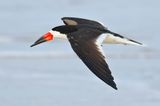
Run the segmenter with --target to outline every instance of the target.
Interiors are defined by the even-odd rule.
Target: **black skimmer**
[[[48,41],[52,40],[55,38],[68,39],[72,48],[74,51],[87,67],[98,77],[110,86],[117,90],[116,84],[110,70],[108,65],[105,60],[105,56],[101,46],[104,41],[104,43],[119,44],[125,44],[142,45],[142,43],[126,38],[116,33],[112,32],[105,27],[100,23],[95,21],[86,19],[71,17],[64,17],[62,19],[65,24],[66,25],[63,25],[55,27],[47,33],[45,34],[32,45],[30,46],[32,47],[38,44]]]

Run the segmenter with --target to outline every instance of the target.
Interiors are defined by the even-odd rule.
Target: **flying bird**
[[[65,25],[58,26],[53,28],[48,32],[45,34],[40,38],[33,44],[30,46],[32,47],[39,44],[44,42],[53,40],[54,38],[67,39],[68,39],[72,48],[77,55],[83,62],[93,73],[107,84],[113,88],[117,90],[117,87],[111,72],[108,65],[105,60],[105,55],[102,49],[102,43],[113,44],[129,44],[142,46],[143,44],[134,40],[124,37],[107,29],[107,28],[100,23],[96,21],[81,18],[71,17],[63,17],[62,20],[63,21]]]

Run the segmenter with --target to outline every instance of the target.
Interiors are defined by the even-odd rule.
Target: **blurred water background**
[[[119,105],[124,106],[160,106],[160,67],[159,63],[160,55],[159,39],[160,27],[160,1],[158,0],[110,0],[0,0],[0,106],[77,106],[103,106],[101,105],[115,106]],[[107,56],[107,60],[118,87],[118,91],[115,91],[92,74],[75,54],[67,41],[59,40],[55,40],[49,43],[46,43],[31,49],[29,46],[42,35],[51,29],[52,27],[63,24],[60,18],[65,16],[70,16],[86,18],[101,21],[111,30],[125,36],[142,42],[149,46],[143,47],[117,45],[104,45],[103,48]]]

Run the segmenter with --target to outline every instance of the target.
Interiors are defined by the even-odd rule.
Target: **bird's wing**
[[[87,32],[85,28],[85,30],[81,30],[72,34],[71,34],[67,36],[70,43],[72,47],[75,52],[88,68],[98,77],[106,83],[115,89],[117,89],[116,85],[114,81],[114,79],[108,66],[105,60],[105,57],[102,52],[101,44],[103,40],[102,41],[102,37],[104,39],[103,35],[101,36],[97,36],[97,32],[94,30],[87,30]],[[78,34],[81,33],[81,35]]]
[[[100,28],[104,28],[104,27],[101,23],[91,20],[81,18],[71,17],[63,17],[62,19],[65,24],[68,25],[76,25],[83,24],[92,25]]]

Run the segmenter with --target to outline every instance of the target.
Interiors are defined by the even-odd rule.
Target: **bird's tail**
[[[107,34],[107,35],[103,42],[103,43],[112,44],[118,44],[131,45],[144,46],[146,46],[144,44],[134,40],[127,38],[115,33],[111,32],[110,32],[108,33]]]

